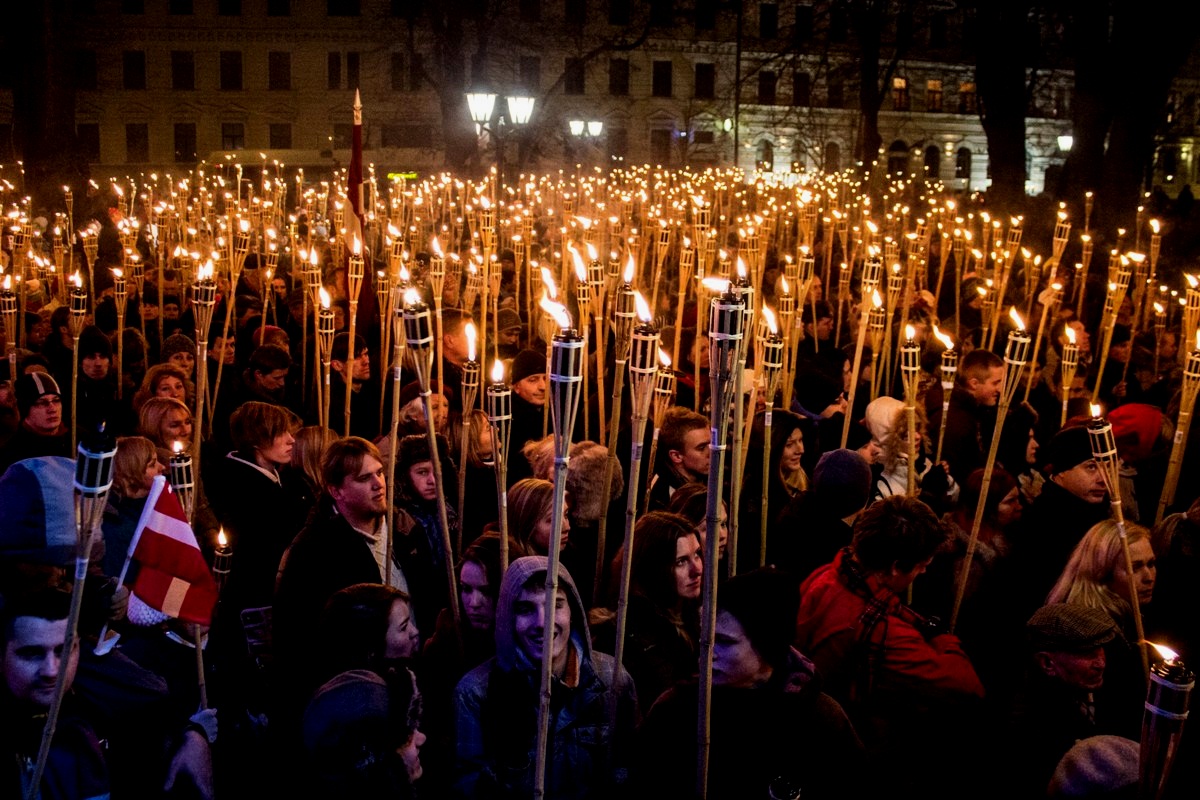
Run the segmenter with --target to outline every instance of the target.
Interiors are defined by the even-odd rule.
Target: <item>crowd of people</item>
[[[1133,305],[1119,309],[1102,373],[1100,324],[1014,278],[1006,301],[1048,316],[1042,350],[1027,368],[1002,428],[995,422],[1006,373],[1003,330],[988,350],[977,276],[943,282],[942,298],[919,286],[905,315],[925,353],[915,416],[886,353],[854,359],[860,296],[827,298],[818,276],[803,301],[795,369],[768,420],[761,392],[743,396],[749,438],[736,497],[727,478],[714,532],[707,522],[711,433],[705,312],[688,298],[676,331],[676,291],[659,292],[663,342],[678,346],[677,395],[655,431],[657,458],[630,477],[628,391],[614,453],[599,436],[615,361],[594,362],[571,446],[561,530],[556,531],[546,344],[518,296],[514,253],[500,252],[500,296],[480,351],[503,360],[514,397],[504,506],[497,490],[496,442],[484,411],[462,405],[468,324],[483,315],[462,305],[463,286],[447,280],[430,396],[423,395],[409,353],[397,381],[369,302],[351,340],[344,268],[318,232],[313,239],[335,310],[327,427],[322,425],[311,308],[286,254],[269,282],[251,252],[237,286],[222,281],[205,352],[198,352],[194,314],[178,272],[150,270],[119,331],[109,268],[120,264],[111,217],[103,213],[93,312],[75,343],[67,312],[45,287],[31,286],[15,373],[0,385],[0,659],[4,796],[27,789],[56,679],[68,685],[40,797],[237,797],[287,790],[331,796],[525,798],[534,795],[541,660],[553,659],[546,797],[695,797],[703,574],[714,570],[718,586],[712,655],[708,797],[817,798],[881,791],[903,797],[1134,797],[1149,653],[1137,630],[1193,661],[1200,653],[1195,605],[1200,578],[1200,449],[1190,448],[1175,501],[1161,523],[1155,519],[1180,400],[1179,328],[1135,331]],[[200,437],[192,529],[210,560],[222,533],[232,554],[211,629],[152,614],[118,582],[152,482]],[[78,648],[63,654],[76,538],[70,448],[102,428],[118,437],[112,488],[86,582]],[[1120,488],[1131,571],[1084,425],[1094,386],[1120,450]],[[548,559],[555,534],[563,548],[551,652],[544,652]],[[952,391],[943,391],[934,324],[953,335],[960,357]],[[631,558],[623,663],[616,664],[618,582]],[[760,286],[768,306],[779,293],[780,253],[767,248]],[[1076,382],[1063,390],[1061,355],[1070,328],[1080,348]],[[1170,789],[1179,797],[1195,787],[1187,736]],[[428,257],[416,254],[411,283],[429,298]],[[624,550],[626,492],[639,511],[630,552]],[[105,624],[121,634],[113,650],[98,656],[95,637]],[[994,431],[1001,436],[990,482],[983,477]],[[209,708],[201,708],[196,648],[200,646]],[[704,563],[707,536],[717,535],[718,564]]]

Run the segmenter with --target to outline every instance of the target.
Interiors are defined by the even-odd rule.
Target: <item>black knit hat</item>
[[[763,567],[730,578],[722,587],[718,595],[718,609],[727,612],[737,619],[758,655],[774,668],[779,669],[785,666],[794,636],[796,615],[799,607],[799,583],[790,575],[773,567]]]
[[[811,491],[818,501],[836,517],[843,518],[863,509],[871,498],[871,470],[865,459],[855,451],[847,449],[836,449],[823,454],[814,469]]]
[[[81,330],[78,350],[80,358],[84,358],[98,354],[105,358],[112,359],[112,343],[106,335],[95,325],[89,325]]]
[[[510,383],[515,384],[530,376],[546,373],[546,356],[533,350],[523,350],[514,357],[512,365],[512,375]]]
[[[1045,451],[1045,471],[1051,475],[1058,474],[1069,470],[1093,458],[1088,431],[1085,427],[1077,425],[1060,430],[1050,441]]]
[[[27,416],[34,403],[42,397],[48,395],[62,396],[61,390],[53,377],[47,372],[34,372],[19,376],[14,387],[18,408],[22,418]]]

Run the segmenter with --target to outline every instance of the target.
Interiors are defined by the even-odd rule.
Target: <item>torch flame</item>
[[[504,366],[503,361],[499,359],[495,359],[490,374],[492,382],[496,384],[500,384],[504,382]]]
[[[435,257],[443,257],[443,251],[438,240],[437,236],[433,236],[431,240],[431,249]]]
[[[219,530],[217,539],[219,548],[224,548],[228,546],[228,541],[222,526]]]
[[[1196,332],[1196,350],[1200,350],[1200,328],[1198,328]]]
[[[723,294],[729,291],[730,285],[730,281],[727,279],[713,276],[703,278],[701,283],[704,288],[711,292],[719,294]]]
[[[915,329],[913,325],[907,324],[905,329],[906,339],[908,341],[912,341],[915,337]]]
[[[763,304],[761,311],[765,322],[772,336],[778,334],[778,325],[776,317],[771,308]]]
[[[670,356],[660,347],[658,350],[658,356],[660,364],[663,369],[670,369],[672,362]]]
[[[181,453],[183,449],[183,445],[181,441],[175,440],[172,445],[172,449],[175,454]]]
[[[557,286],[550,269],[546,267],[541,267],[540,270],[542,280],[550,297],[552,300],[557,298]]]
[[[1191,289],[1195,289],[1200,285],[1200,281],[1193,275],[1185,272],[1185,278],[1186,278]]]
[[[1077,340],[1075,330],[1069,326],[1065,328],[1065,332],[1068,340],[1068,343],[1073,346],[1076,345]]]
[[[648,303],[639,291],[634,291],[634,297],[637,316],[643,322],[649,324],[654,320]]]
[[[1178,659],[1178,653],[1171,648],[1151,642],[1147,641],[1160,655],[1164,659],[1168,661],[1174,661]]]
[[[388,233],[393,239],[397,239],[401,236],[401,232],[393,223],[389,222],[388,227]]]
[[[872,300],[873,306],[877,309],[883,307],[883,300],[877,288],[872,291]]]
[[[1161,222],[1157,219],[1151,219],[1149,224],[1151,228],[1154,235],[1158,235],[1160,232]]]
[[[477,332],[476,327],[473,322],[467,322],[464,327],[464,331],[466,336],[468,349],[468,361],[476,361],[476,352]]]
[[[539,302],[539,306],[554,319],[555,323],[563,330],[568,330],[571,326],[571,322],[570,317],[565,307],[561,304],[549,299],[544,294]]]
[[[629,254],[626,265],[622,278],[624,283],[629,284],[633,282],[636,266],[632,254]]]
[[[790,286],[788,282],[785,277],[781,277],[781,293],[784,295],[790,295]]]
[[[409,287],[404,293],[403,298],[406,306],[414,306],[420,304],[421,301],[420,294],[415,287]]]
[[[587,278],[587,270],[582,257],[578,251],[572,248],[572,254],[577,280],[582,283],[586,282]]]
[[[1101,405],[1094,403],[1089,404],[1091,416],[1097,419],[1101,417]]]
[[[1015,306],[1011,307],[1009,316],[1020,331],[1024,332],[1026,328],[1024,321],[1018,313]]]
[[[112,268],[111,271],[115,278],[119,279],[123,277],[123,271],[119,268]]]
[[[943,332],[935,325],[933,328],[934,337],[941,342],[947,350],[953,350],[954,345],[953,341],[949,335]]]
[[[319,297],[322,308],[329,310],[331,304],[331,297],[328,291],[323,287],[319,287]]]
[[[319,254],[315,246],[310,252],[309,256],[309,260],[311,267],[316,268],[319,264]]]

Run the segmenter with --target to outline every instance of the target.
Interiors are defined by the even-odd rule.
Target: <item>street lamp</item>
[[[601,120],[587,120],[573,119],[568,121],[568,126],[571,136],[582,140],[597,139],[602,135],[604,124]]]
[[[533,113],[535,102],[535,97],[520,95],[505,95],[505,105],[497,114],[496,105],[497,95],[486,91],[466,92],[470,117],[476,124],[477,135],[481,137],[486,133],[496,135],[496,149],[497,171],[502,180],[503,174],[503,130],[506,125],[524,126],[529,123]]]
[[[1057,136],[1057,143],[1060,151],[1065,153],[1070,151],[1073,145],[1073,136],[1069,134],[1066,134]]]

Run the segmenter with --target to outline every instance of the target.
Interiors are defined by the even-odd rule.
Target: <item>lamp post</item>
[[[472,121],[476,124],[477,134],[482,138],[485,132],[496,137],[495,157],[497,177],[502,185],[504,181],[504,129],[505,125],[521,127],[529,123],[534,110],[535,98],[531,96],[519,95],[506,95],[504,108],[496,110],[497,95],[486,91],[475,91],[466,93],[467,104]]]
[[[599,120],[591,120],[573,119],[568,122],[568,129],[571,136],[580,141],[586,145],[597,140],[603,135],[604,123]]]

